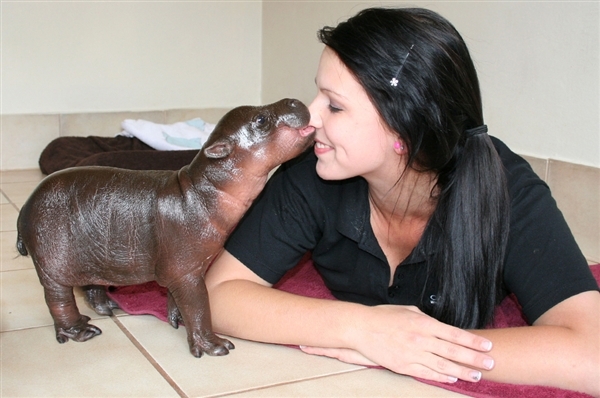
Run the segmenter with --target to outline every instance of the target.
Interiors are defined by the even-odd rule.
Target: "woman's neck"
[[[410,254],[418,244],[433,213],[436,205],[435,194],[435,176],[431,173],[419,173],[411,169],[407,169],[399,180],[393,181],[386,184],[369,182],[369,198],[371,211],[370,220],[373,232],[390,266],[390,285],[392,284],[396,269]]]
[[[436,177],[435,173],[429,172],[419,172],[407,167],[400,178],[394,181],[369,181],[369,198],[372,209],[382,219],[394,224],[398,222],[414,220],[428,221],[434,211],[437,202],[435,198],[436,188]]]

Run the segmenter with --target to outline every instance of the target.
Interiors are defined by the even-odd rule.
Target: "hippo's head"
[[[307,107],[300,100],[290,99],[284,99],[272,104],[261,106],[241,106],[230,111],[219,121],[202,150],[207,158],[215,160],[227,160],[231,167],[240,168],[252,168],[261,173],[265,170],[267,172],[280,164],[297,156],[309,147],[313,142],[314,128],[308,126],[310,115]]]

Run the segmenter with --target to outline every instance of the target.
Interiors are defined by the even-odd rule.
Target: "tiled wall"
[[[59,136],[114,136],[121,131],[121,122],[126,119],[141,119],[163,124],[169,124],[199,117],[208,122],[215,123],[223,116],[227,109],[221,108],[208,108],[206,109],[187,109],[141,112],[80,113],[74,114],[32,115],[2,115],[0,119],[1,147],[0,170],[8,170],[29,169],[38,167],[39,155],[48,143]]]
[[[121,122],[125,119],[141,119],[168,124],[199,117],[209,122],[216,122],[227,110],[220,108],[194,110],[175,110],[144,112],[127,112],[45,115],[5,115],[1,117],[1,149],[0,170],[9,170],[37,168],[37,161],[42,150],[51,140],[60,136],[86,136],[90,135],[113,136],[119,132]],[[539,176],[548,183],[557,202],[586,257],[592,262],[600,262],[600,168],[581,165],[549,159],[542,159],[524,155]]]
[[[550,159],[542,159],[529,156],[523,156],[531,164],[534,170],[549,186],[558,205],[569,225],[579,245],[589,261],[596,263],[600,262],[600,168],[586,166]]]

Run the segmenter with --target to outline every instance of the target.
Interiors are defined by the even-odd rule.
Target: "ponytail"
[[[440,173],[438,183],[441,189],[436,209],[424,235],[425,239],[421,243],[426,253],[434,253],[429,265],[429,274],[436,276],[439,289],[436,303],[433,307],[431,315],[440,321],[463,328],[482,328],[492,320],[494,308],[500,299],[502,273],[509,226],[509,199],[506,187],[503,166],[488,134],[477,134],[465,139],[463,145],[458,145],[454,165],[451,170]]]

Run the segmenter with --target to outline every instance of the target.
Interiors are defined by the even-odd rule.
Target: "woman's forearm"
[[[479,330],[474,332],[491,340],[494,344],[491,354],[496,361],[495,368],[483,374],[486,379],[517,384],[544,385],[585,392],[594,396],[600,396],[600,340],[599,336],[600,324],[600,295],[596,292],[585,292],[560,303],[541,317],[533,326],[516,328]]]
[[[343,346],[348,322],[344,317],[349,312],[356,312],[359,305],[338,301],[314,299],[291,294],[246,280],[233,280],[222,282],[210,290],[210,302],[214,330],[218,333],[255,341],[283,344],[304,345],[325,345],[335,347]]]
[[[598,346],[585,347],[577,343],[578,336],[571,331],[559,326],[533,326],[527,327],[504,329],[482,330],[474,332],[490,339],[494,343],[494,347],[490,353],[495,360],[495,367],[489,371],[484,371],[483,377],[488,380],[518,384],[541,385],[585,392],[594,396],[600,396],[600,370],[598,366],[599,355]]]

